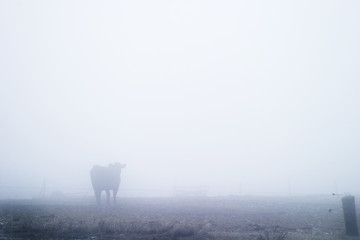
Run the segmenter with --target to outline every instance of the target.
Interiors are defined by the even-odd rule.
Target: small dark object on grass
[[[253,230],[254,231],[261,231],[266,229],[264,227],[257,224],[249,224],[248,227],[249,228]]]
[[[269,231],[267,230],[260,234],[259,235],[257,238],[257,240],[285,240],[287,236],[288,233],[284,231],[281,230],[280,231],[278,226],[276,226],[273,231]]]
[[[172,230],[172,234],[174,238],[182,237],[186,237],[195,235],[195,230],[191,227],[187,225],[175,224]]]

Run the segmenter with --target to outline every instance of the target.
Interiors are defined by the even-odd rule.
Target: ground
[[[47,201],[43,200],[6,200],[0,201],[0,239],[108,239],[160,240],[164,239],[195,240],[215,239],[228,240],[255,240],[310,239],[315,240],[348,239],[360,239],[359,237],[352,238],[345,236],[345,228],[341,204],[341,197],[331,195],[325,196],[279,197],[239,196],[188,198],[120,198],[116,206],[107,206],[97,207],[92,198],[65,200],[60,201],[56,200]]]

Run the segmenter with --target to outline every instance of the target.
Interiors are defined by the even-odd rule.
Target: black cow
[[[120,180],[121,169],[125,167],[127,165],[119,163],[114,163],[116,164],[109,164],[109,166],[108,167],[104,167],[96,165],[92,168],[90,172],[91,180],[95,195],[97,203],[99,206],[101,203],[101,193],[104,189],[105,190],[107,197],[107,204],[111,203],[110,202],[109,197],[110,199],[110,190],[114,191],[113,192],[113,200],[115,205],[116,203],[116,197],[119,187],[121,179]]]

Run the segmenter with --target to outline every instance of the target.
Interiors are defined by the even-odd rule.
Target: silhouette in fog
[[[107,167],[100,166],[96,165],[92,168],[90,172],[91,180],[95,195],[97,203],[99,206],[101,203],[101,193],[104,189],[105,190],[107,197],[107,204],[111,203],[110,202],[109,197],[110,199],[110,190],[114,191],[113,192],[113,200],[115,205],[116,203],[116,197],[119,187],[120,183],[120,179],[121,169],[125,167],[127,165],[119,163],[114,163],[116,164],[111,164]]]

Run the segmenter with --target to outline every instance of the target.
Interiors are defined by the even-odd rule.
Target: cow
[[[121,169],[127,165],[119,163],[111,164],[106,167],[96,165],[92,167],[90,173],[91,181],[94,191],[96,199],[97,204],[100,205],[101,203],[101,191],[105,190],[107,197],[107,204],[110,205],[110,190],[114,191],[113,192],[113,198],[114,206],[116,203],[116,197],[119,187],[121,179],[120,180]]]

